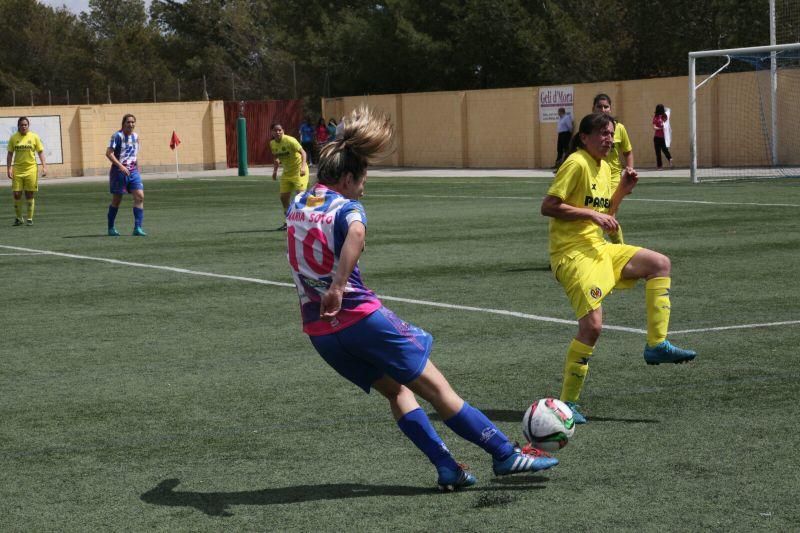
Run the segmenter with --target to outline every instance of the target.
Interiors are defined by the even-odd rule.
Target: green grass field
[[[267,231],[281,223],[276,184],[259,177],[147,182],[145,238],[132,238],[129,198],[117,218],[122,238],[105,238],[106,184],[43,186],[34,227],[14,227],[9,191],[3,189],[5,216],[0,232],[0,275],[5,282],[0,370],[0,531],[220,530],[325,531],[457,531],[568,530],[583,531],[799,530],[797,491],[800,481],[797,448],[800,326],[798,270],[800,255],[800,181],[767,181],[692,186],[682,180],[644,179],[619,214],[627,241],[665,252],[673,261],[671,340],[700,352],[694,364],[646,366],[642,358],[644,334],[610,329],[600,338],[582,400],[590,421],[558,455],[563,463],[542,475],[493,478],[489,456],[433,421],[458,459],[470,464],[480,484],[457,494],[437,494],[433,467],[398,431],[382,397],[365,395],[329,370],[300,330],[298,306],[285,258],[284,232]],[[458,391],[517,440],[523,410],[536,398],[558,394],[564,353],[576,326],[536,318],[573,319],[570,306],[547,266],[547,221],[538,213],[547,178],[370,178],[364,203],[369,217],[368,245],[360,263],[367,282],[398,315],[431,331],[437,340],[432,357]],[[606,325],[645,329],[643,285],[611,295],[604,305]]]

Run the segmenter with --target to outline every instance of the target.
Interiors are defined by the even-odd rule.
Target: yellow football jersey
[[[284,168],[282,177],[299,176],[300,167],[302,160],[300,152],[302,148],[300,144],[294,137],[284,134],[279,142],[275,141],[274,139],[270,141],[270,148],[274,157],[279,159]]]
[[[39,136],[35,133],[30,131],[24,136],[17,132],[10,137],[8,144],[8,152],[14,152],[14,157],[13,164],[15,172],[20,174],[31,172],[36,170],[37,163],[35,154],[44,150],[42,142]]]
[[[617,122],[615,128],[614,139],[613,146],[604,160],[609,164],[611,175],[611,187],[612,193],[617,187],[621,179],[621,174],[623,167],[621,158],[624,153],[632,151],[632,145],[626,129],[622,123]]]
[[[575,207],[592,209],[602,213],[608,213],[611,203],[610,168],[604,159],[598,162],[585,150],[579,149],[568,157],[560,167],[546,195],[558,197],[565,203]],[[549,248],[551,259],[556,260],[573,250],[597,248],[605,244],[602,229],[589,219],[567,220],[551,218],[549,222]]]

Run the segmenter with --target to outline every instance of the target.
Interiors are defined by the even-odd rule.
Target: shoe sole
[[[459,490],[465,488],[473,486],[477,483],[477,479],[472,476],[472,479],[468,478],[464,480],[459,483],[445,484],[437,484],[437,489],[441,492],[454,492]]]
[[[672,361],[660,361],[658,362],[645,360],[647,365],[656,366],[662,364],[684,364],[693,361],[695,357],[688,357],[690,358],[685,358]]]
[[[459,485],[437,485],[438,492],[446,493],[451,492],[455,492],[460,490],[474,485],[474,483],[469,484]]]

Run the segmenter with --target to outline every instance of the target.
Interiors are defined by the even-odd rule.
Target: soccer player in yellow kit
[[[614,144],[614,119],[603,113],[593,113],[583,118],[572,143],[575,150],[560,167],[541,205],[541,213],[551,218],[549,226],[549,248],[552,271],[566,292],[578,320],[578,331],[567,352],[560,399],[573,408],[575,423],[586,423],[586,418],[578,409],[577,403],[588,371],[588,363],[602,328],[602,300],[615,288],[630,288],[641,278],[646,280],[647,343],[644,350],[644,358],[647,364],[682,363],[695,359],[696,352],[676,347],[666,340],[670,313],[669,293],[671,264],[669,258],[657,252],[640,247],[606,242],[602,233],[612,233],[620,227],[611,212],[613,192],[610,167],[605,159]],[[624,171],[618,185],[624,194],[629,194],[636,184],[637,176]]]
[[[290,198],[306,190],[308,185],[308,175],[307,154],[298,141],[293,137],[285,134],[282,126],[279,122],[271,125],[272,140],[270,142],[270,148],[274,158],[273,181],[277,179],[278,166],[282,164],[284,168],[280,183],[280,199],[283,206],[284,217],[289,208]],[[284,219],[284,224],[277,230],[286,230],[287,226]]]
[[[7,177],[12,180],[12,192],[14,200],[15,216],[14,226],[19,226],[24,223],[29,226],[33,224],[33,218],[35,207],[35,194],[38,190],[38,168],[35,154],[38,153],[42,166],[42,176],[47,176],[47,168],[42,141],[37,134],[29,130],[29,119],[21,116],[18,120],[18,131],[11,136],[8,143],[7,166]],[[22,194],[24,190],[27,206],[25,221],[23,223],[22,206]]]
[[[630,175],[634,175],[634,158],[632,145],[626,129],[621,122],[615,121],[616,125],[615,128],[613,145],[608,154],[604,159],[608,163],[611,173],[611,189],[612,195],[617,188],[621,179],[622,171],[625,170]],[[607,94],[601,93],[595,96],[593,103],[593,112],[600,113],[612,116],[611,99]],[[610,242],[620,244],[624,243],[623,234],[620,226],[617,231],[608,234]],[[623,170],[622,164],[623,159],[625,166]]]

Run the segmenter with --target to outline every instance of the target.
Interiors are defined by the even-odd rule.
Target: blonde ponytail
[[[320,183],[331,185],[337,183],[342,176],[348,173],[359,179],[363,176],[369,163],[389,154],[394,148],[394,128],[388,116],[384,113],[375,111],[363,105],[357,108],[344,118],[344,127],[342,135],[326,145],[321,151],[317,174],[317,178]]]

